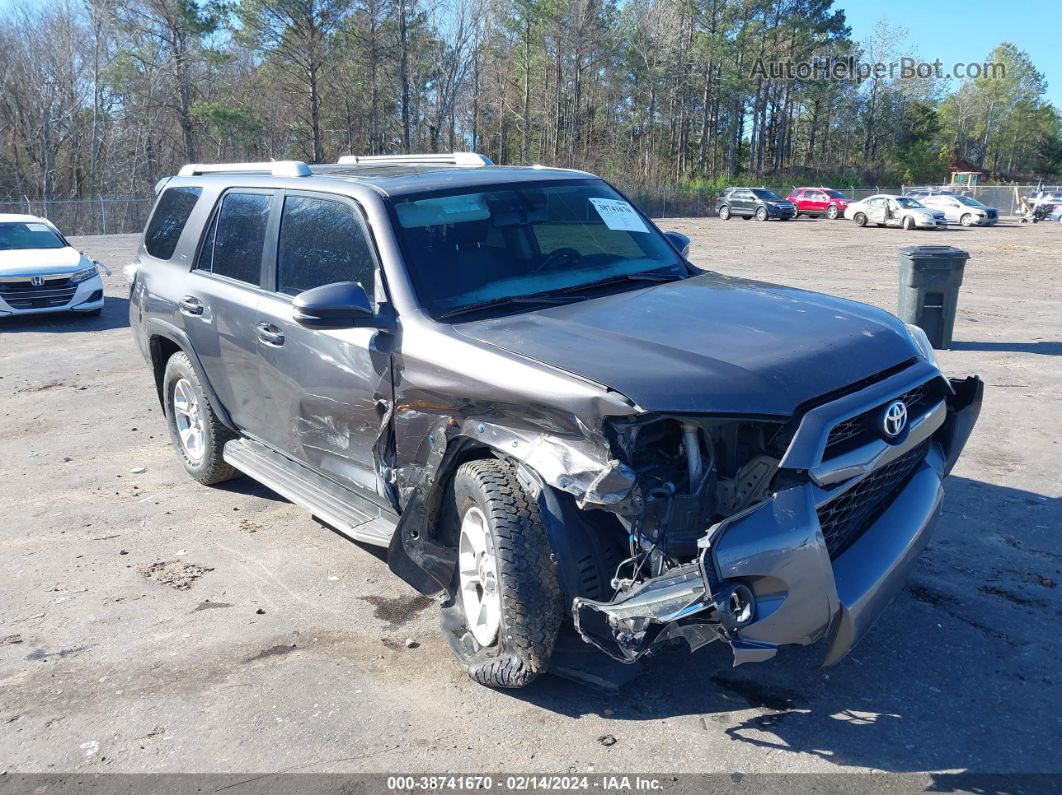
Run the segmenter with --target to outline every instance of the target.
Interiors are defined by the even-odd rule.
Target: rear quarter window
[[[149,254],[158,259],[167,260],[172,257],[183,229],[202,192],[200,187],[173,187],[165,190],[159,200],[145,233],[145,246]]]

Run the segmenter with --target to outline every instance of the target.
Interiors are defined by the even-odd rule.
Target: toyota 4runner
[[[190,476],[207,485],[247,473],[352,539],[388,547],[389,568],[414,588],[439,600],[444,634],[470,676],[487,685],[519,688],[547,669],[562,625],[616,660],[629,662],[683,640],[693,649],[717,640],[731,646],[735,663],[768,659],[780,646],[824,641],[827,664],[848,652],[902,584],[940,512],[943,485],[981,409],[982,382],[943,378],[925,335],[883,311],[860,303],[700,270],[687,261],[688,238],[659,229],[608,183],[584,172],[536,167],[495,167],[481,155],[461,155],[352,158],[312,168],[301,162],[186,167],[163,183],[131,273],[131,330],[151,368],[177,455]]]

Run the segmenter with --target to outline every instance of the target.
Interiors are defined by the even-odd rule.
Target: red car
[[[832,189],[820,187],[803,187],[794,189],[787,198],[796,206],[798,215],[805,215],[814,217],[825,216],[831,220],[843,217],[845,209],[852,200],[844,194]]]

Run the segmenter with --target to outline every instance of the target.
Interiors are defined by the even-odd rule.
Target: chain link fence
[[[66,236],[140,233],[145,226],[155,199],[137,197],[115,198],[100,197],[95,199],[46,201],[28,199],[0,201],[0,213],[27,214],[49,218]],[[652,218],[705,217],[715,215],[716,190],[681,188],[641,188],[623,189],[624,193]],[[1062,186],[942,186],[957,193],[968,195],[989,206],[997,208],[1002,216],[1017,216],[1020,196],[1029,197],[1038,190],[1062,191]],[[900,194],[916,188],[929,186],[833,186],[857,201],[879,193]],[[792,185],[755,185],[767,188],[784,197],[793,189]]]
[[[154,202],[153,198],[102,198],[74,200],[32,200],[28,199],[0,201],[0,214],[27,214],[47,218],[66,236],[140,233],[144,228]]]

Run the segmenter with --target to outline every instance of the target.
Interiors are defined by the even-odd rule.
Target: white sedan
[[[924,197],[921,201],[928,207],[942,211],[949,223],[957,223],[964,226],[981,225],[992,225],[998,222],[998,212],[995,208],[989,207],[970,197],[961,195],[941,193]]]
[[[29,215],[0,214],[0,317],[66,311],[98,315],[104,306],[104,287],[95,262],[71,246],[53,224],[46,219]]]
[[[862,226],[873,224],[880,226],[901,227],[908,230],[917,228],[946,229],[947,221],[944,213],[939,210],[928,208],[917,200],[910,197],[887,194],[878,194],[848,205],[844,214],[845,218],[854,220],[857,225]]]

